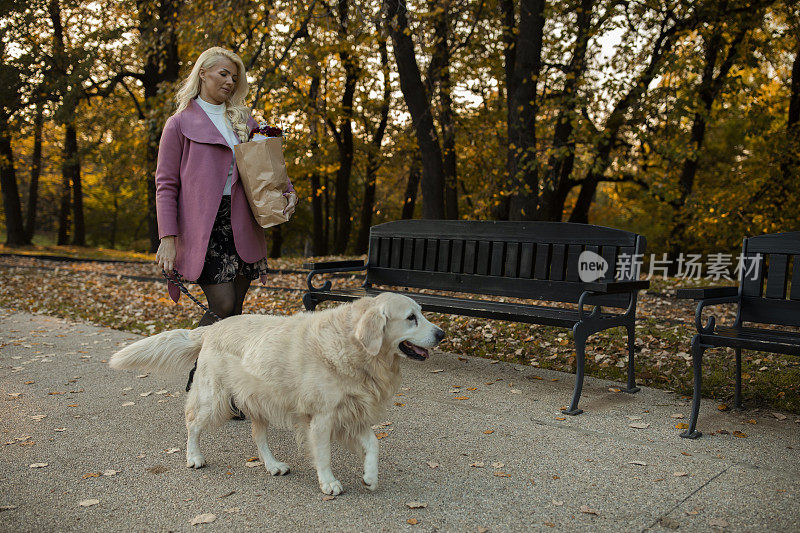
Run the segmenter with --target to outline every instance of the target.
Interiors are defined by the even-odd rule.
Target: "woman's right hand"
[[[171,273],[175,265],[176,252],[175,241],[175,236],[166,236],[160,239],[160,244],[156,253],[156,255],[158,266],[165,270],[167,273]]]

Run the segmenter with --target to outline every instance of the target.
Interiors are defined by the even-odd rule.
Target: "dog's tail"
[[[203,342],[201,329],[188,330],[184,328],[165,332],[140,340],[115,353],[109,360],[109,365],[116,369],[128,369],[139,368],[166,374],[175,374],[186,373],[191,369],[198,357]]]

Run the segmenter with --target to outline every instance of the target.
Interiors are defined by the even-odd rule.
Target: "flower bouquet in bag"
[[[283,138],[281,129],[269,126],[262,122],[250,132],[250,141],[238,144],[234,147],[239,177],[255,219],[262,228],[268,228],[288,221],[293,211],[289,207],[290,200],[287,194],[293,192],[288,176],[284,159],[282,144]]]

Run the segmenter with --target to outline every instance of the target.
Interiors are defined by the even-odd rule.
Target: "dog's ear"
[[[385,327],[387,322],[387,317],[384,308],[384,306],[373,302],[363,313],[357,323],[355,329],[355,338],[363,345],[365,350],[371,355],[377,355],[382,347]]]

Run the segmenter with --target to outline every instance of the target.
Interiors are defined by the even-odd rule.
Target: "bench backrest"
[[[744,239],[742,256],[744,260],[739,274],[741,304],[739,312],[739,320],[747,322],[793,326],[800,326],[800,232],[789,232],[756,236]]]
[[[635,279],[632,267],[624,277],[616,278],[618,265],[632,262],[635,254],[645,254],[645,237],[630,232],[592,225],[554,222],[525,222],[426,220],[401,220],[374,226],[370,231],[367,283],[418,288],[437,288],[443,290],[576,303],[583,291],[579,276],[578,257],[585,250],[590,250],[604,258],[610,265],[603,280]],[[614,295],[594,299],[590,302],[621,308],[628,305],[628,296]]]

